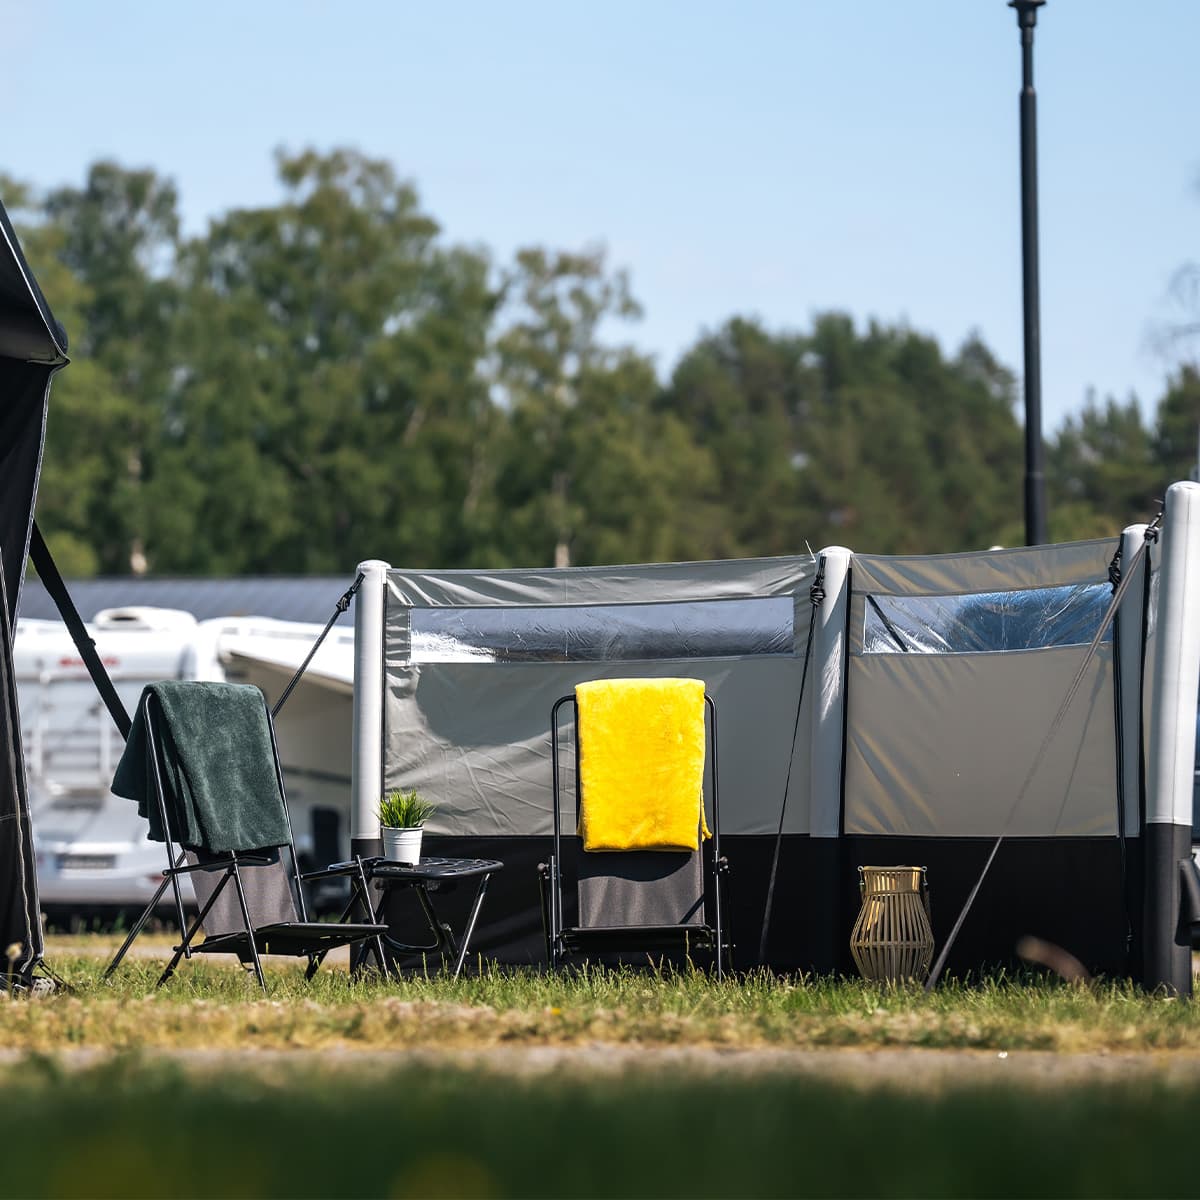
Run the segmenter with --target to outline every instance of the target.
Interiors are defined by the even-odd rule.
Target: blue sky
[[[973,328],[1015,370],[1022,360],[1018,144],[1019,43],[1015,17],[1002,0],[800,0],[733,4],[654,2],[359,3],[0,0],[7,52],[0,93],[6,115],[0,170],[43,186],[81,181],[87,164],[101,156],[155,168],[177,180],[189,232],[226,207],[274,201],[273,148],[353,144],[409,175],[450,239],[489,246],[501,260],[529,242],[568,248],[604,243],[613,264],[628,268],[646,317],[628,333],[668,373],[683,348],[733,314],[756,315],[773,328],[804,328],[821,309],[908,323],[953,350]],[[1087,389],[1155,403],[1170,365],[1153,335],[1170,316],[1169,279],[1185,260],[1200,258],[1200,153],[1195,56],[1200,37],[1198,0],[1050,0],[1039,16],[1036,57],[1040,143],[1044,408],[1047,431],[1082,404]]]

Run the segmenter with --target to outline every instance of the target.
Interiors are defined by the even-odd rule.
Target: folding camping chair
[[[712,839],[694,851],[634,850],[585,852],[581,837],[564,837],[561,826],[560,709],[571,703],[575,720],[575,811],[577,824],[582,803],[577,699],[573,694],[558,699],[550,713],[553,803],[553,857],[539,868],[548,962],[556,970],[571,956],[652,955],[699,950],[710,954],[716,977],[723,975],[732,951],[723,926],[723,895],[729,865],[720,852],[716,705],[705,693],[704,708],[711,797]]]
[[[273,725],[269,711],[265,713],[265,734],[248,751],[270,765],[278,793],[257,798],[271,809],[277,802],[287,838],[275,846],[247,845],[216,852],[199,845],[184,846],[182,832],[173,825],[163,779],[174,742],[164,736],[164,712],[153,688],[146,688],[139,708],[145,731],[147,762],[154,800],[164,836],[167,864],[160,886],[106,970],[104,979],[112,974],[155,911],[167,888],[171,886],[182,939],[156,986],[163,986],[182,960],[197,954],[234,953],[244,965],[252,965],[260,986],[267,991],[260,958],[266,954],[308,958],[306,977],[311,979],[327,952],[338,947],[370,940],[382,970],[386,962],[381,939],[387,931],[386,925],[313,922],[309,920],[295,845]],[[200,911],[190,926],[186,921],[180,879],[190,877]],[[174,682],[171,688],[233,688],[229,685]],[[244,798],[230,795],[228,804],[237,805]],[[194,939],[202,927],[206,936],[201,942]],[[233,892],[225,890],[232,879]]]

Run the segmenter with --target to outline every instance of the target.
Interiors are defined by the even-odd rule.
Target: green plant
[[[390,828],[415,828],[423,825],[436,809],[435,805],[422,799],[414,788],[406,790],[402,789],[394,790],[380,802],[378,814],[381,825]]]

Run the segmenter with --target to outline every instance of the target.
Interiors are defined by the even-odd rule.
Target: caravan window
[[[793,600],[791,596],[724,600],[595,606],[526,606],[414,608],[411,619],[411,662],[533,662],[618,661],[793,654]]]
[[[1113,593],[1107,582],[1016,591],[934,596],[865,596],[863,653],[903,653],[936,654],[1010,651],[1088,644],[1094,636]],[[1111,641],[1111,625],[1104,638]]]

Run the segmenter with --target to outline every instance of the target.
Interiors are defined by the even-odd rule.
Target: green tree
[[[1189,363],[1175,371],[1168,380],[1167,391],[1158,405],[1153,440],[1153,451],[1156,467],[1155,494],[1161,496],[1165,488],[1175,481],[1197,478],[1197,459],[1200,452],[1200,368]]]
[[[566,565],[686,558],[701,550],[706,491],[714,484],[711,463],[676,417],[656,410],[658,385],[651,361],[624,344],[610,345],[601,334],[608,323],[635,318],[639,312],[623,273],[608,274],[602,252],[556,253],[533,247],[520,252],[504,279],[505,302],[493,348],[494,391],[506,419],[495,505],[504,518],[495,530],[494,555],[501,562]]]
[[[178,329],[179,365],[165,404],[165,444],[150,486],[157,500],[150,555],[157,570],[230,572],[347,570],[362,557],[383,556],[414,565],[452,564],[473,555],[485,525],[486,451],[494,414],[479,370],[494,302],[484,255],[441,244],[436,223],[421,210],[415,189],[385,164],[348,150],[323,155],[310,151],[276,158],[285,199],[274,207],[231,211],[184,249],[181,259],[186,305]]]
[[[1017,495],[1020,436],[1013,414],[1013,380],[977,338],[969,340],[954,359],[946,360],[935,342],[905,329],[871,324],[861,335],[848,317],[831,314],[817,318],[811,334],[771,334],[753,322],[736,319],[703,340],[681,361],[661,402],[682,417],[719,466],[725,508],[718,550],[724,555],[792,553],[804,546],[842,542],[857,550],[885,553],[949,550],[991,544]]]
[[[1109,536],[1140,516],[1150,514],[1156,493],[1161,495],[1151,431],[1145,427],[1136,397],[1123,404],[1109,397],[1102,406],[1091,393],[1079,415],[1068,416],[1048,448],[1047,458],[1050,499],[1050,535],[1056,540]]]
[[[63,572],[83,576],[101,570],[129,571],[134,534],[130,517],[114,494],[127,482],[127,460],[134,407],[114,376],[109,363],[88,332],[97,310],[96,293],[67,246],[69,232],[62,220],[46,217],[46,200],[30,187],[2,178],[0,194],[17,227],[27,257],[57,317],[68,331],[73,359],[69,369],[56,375],[49,412],[37,512],[39,523]]]

